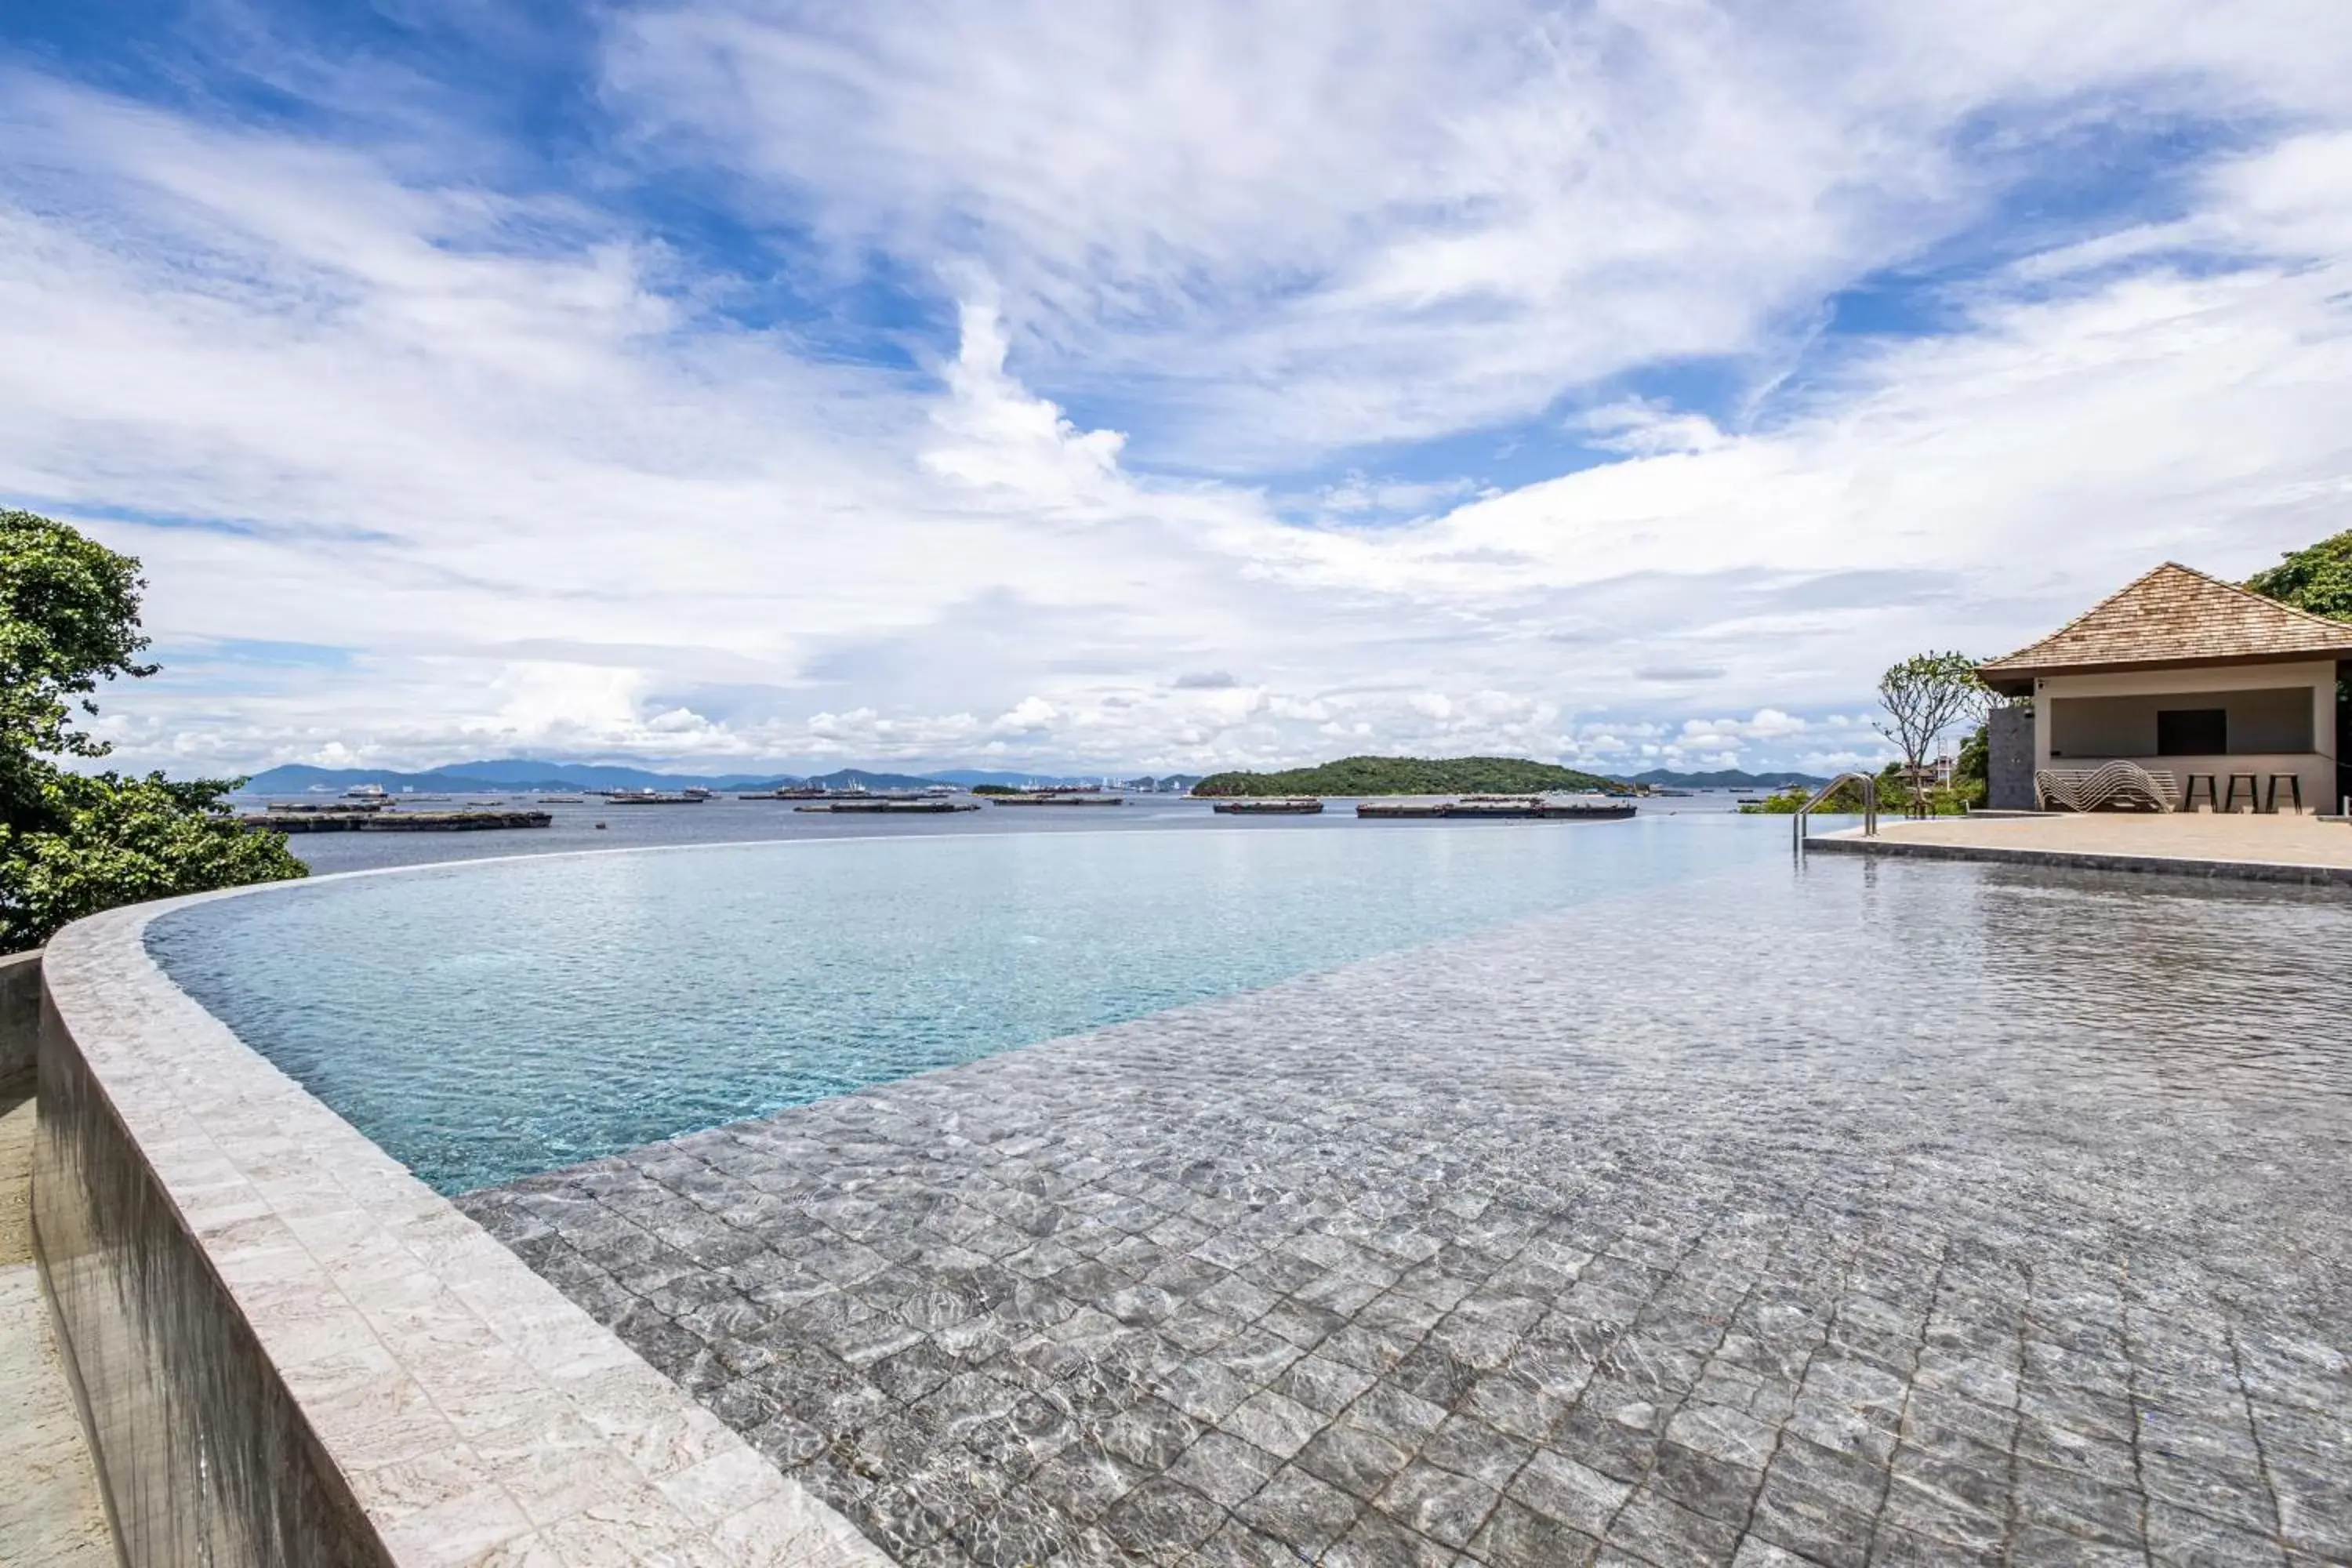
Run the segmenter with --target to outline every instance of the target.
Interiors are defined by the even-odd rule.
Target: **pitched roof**
[[[2166,562],[2049,637],[1978,668],[1989,685],[2017,681],[2041,673],[2084,673],[2140,666],[2215,664],[2327,658],[2352,658],[2352,623],[2332,620],[2278,603],[2184,566]]]

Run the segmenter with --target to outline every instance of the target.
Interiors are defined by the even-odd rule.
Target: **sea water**
[[[1276,820],[1171,831],[1004,831],[864,837],[478,862],[321,880],[191,907],[153,922],[148,946],[172,977],[259,1051],[441,1192],[461,1192],[1065,1035],[1578,904],[1787,858],[1786,822],[1711,816],[1614,823],[1331,824],[1307,832]]]

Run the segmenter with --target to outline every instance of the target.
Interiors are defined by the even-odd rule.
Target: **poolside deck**
[[[2315,1217],[2352,1213],[2352,981],[2340,967],[2352,905],[2302,889],[2036,875],[2008,867],[1874,868],[1826,858],[1716,889],[1623,900],[993,1058],[469,1195],[460,1206],[909,1568],[1038,1564],[1724,1564],[2341,1563],[2352,1556],[2352,1233]]]
[[[2195,875],[2241,879],[2352,885],[2352,824],[2308,816],[2218,815],[2204,813],[2155,815],[2101,813],[2042,816],[1941,818],[1921,821],[1883,818],[1878,838],[1865,839],[1858,827],[1812,837],[1808,844],[1816,850],[2034,864],[2084,869]]]

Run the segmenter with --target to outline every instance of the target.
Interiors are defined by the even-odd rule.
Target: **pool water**
[[[257,1049],[444,1194],[470,1190],[1054,1037],[1581,903],[1786,860],[1786,824],[1719,816],[1613,824],[1386,824],[1335,832],[1223,830],[1009,833],[793,842],[479,862],[317,882],[195,906],[153,921],[148,946],[168,974]]]

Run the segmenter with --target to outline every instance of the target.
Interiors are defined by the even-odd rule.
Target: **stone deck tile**
[[[2352,1559],[2352,1242],[2310,1219],[2352,1200],[2352,1072],[2343,1036],[2352,904],[2305,894],[2052,883],[2003,869],[1832,864],[1752,891],[1739,920],[1674,897],[1574,913],[1026,1049],[470,1195],[463,1208],[904,1563],[2327,1563]]]

